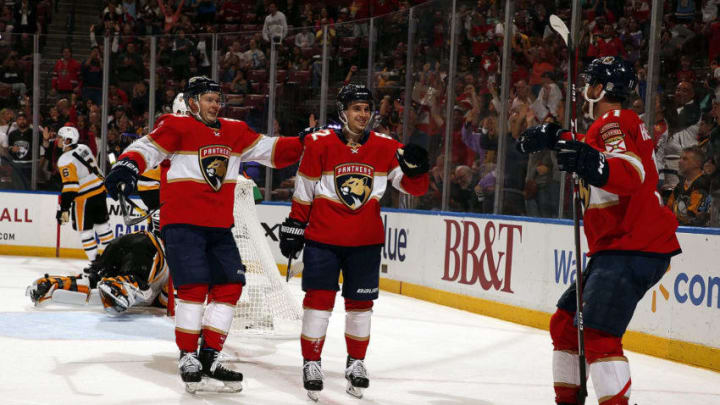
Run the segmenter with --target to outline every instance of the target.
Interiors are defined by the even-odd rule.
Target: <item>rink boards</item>
[[[546,329],[557,299],[567,286],[574,283],[576,270],[572,225],[570,221],[497,216],[398,210],[384,210],[382,214],[386,236],[381,269],[381,288],[394,292],[523,324]],[[684,253],[673,258],[670,270],[639,304],[624,341],[625,348],[720,371],[720,262],[720,231],[682,228],[677,232]],[[55,220],[58,194],[0,192],[0,254],[55,256],[57,226]],[[283,202],[258,205],[258,212],[276,261],[284,264],[277,243],[279,225],[289,213],[289,206]],[[68,257],[83,257],[79,237],[68,224],[60,232],[60,255]],[[117,236],[144,228],[144,224],[129,229],[122,223],[117,202],[108,199],[112,228]]]

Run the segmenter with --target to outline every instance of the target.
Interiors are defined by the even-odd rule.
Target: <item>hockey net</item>
[[[246,284],[236,307],[231,333],[240,335],[285,338],[294,338],[300,336],[302,317],[302,311],[299,298],[295,297],[280,273],[269,246],[257,215],[254,196],[254,182],[241,175],[238,179],[235,191],[234,218],[235,223],[233,233],[242,261],[246,268]]]

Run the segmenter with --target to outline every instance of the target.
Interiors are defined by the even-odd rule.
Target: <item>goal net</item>
[[[243,262],[246,268],[246,284],[236,307],[231,333],[244,335],[283,338],[294,338],[299,336],[301,331],[302,311],[299,298],[295,297],[280,273],[269,246],[257,215],[253,190],[255,183],[241,175],[238,179],[235,191],[233,234]]]

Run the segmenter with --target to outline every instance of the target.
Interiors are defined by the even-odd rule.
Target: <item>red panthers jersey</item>
[[[210,227],[228,228],[233,225],[234,190],[242,161],[254,161],[272,167],[283,167],[298,162],[302,152],[302,145],[297,137],[287,138],[273,138],[258,134],[241,121],[220,118],[220,128],[212,128],[189,116],[169,114],[160,117],[151,133],[131,144],[119,158],[129,158],[138,165],[140,174],[162,162],[162,170],[160,190],[161,212],[161,226],[178,223]]]
[[[379,201],[390,183],[399,191],[418,196],[426,193],[429,183],[428,173],[411,178],[404,176],[396,158],[396,151],[404,145],[383,134],[370,132],[360,144],[350,145],[331,129],[326,129],[305,137],[305,149],[297,175],[290,217],[308,224],[304,234],[306,239],[327,244],[341,246],[360,246],[384,243],[384,230],[381,218]]]
[[[655,165],[654,152],[654,143],[645,126],[636,113],[630,110],[614,110],[608,112],[594,122],[585,135],[578,137],[596,149],[604,152],[609,169],[608,183],[601,188],[591,186],[587,188],[582,186],[581,193],[584,204],[584,227],[589,247],[588,255],[606,251],[631,251],[664,254],[676,254],[681,251],[675,233],[678,223],[672,212],[664,205],[661,197],[656,190],[658,182],[658,172]]]

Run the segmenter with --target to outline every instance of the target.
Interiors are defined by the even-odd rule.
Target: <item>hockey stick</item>
[[[60,249],[60,247],[61,225],[59,221],[57,224],[56,239],[56,248],[55,257],[59,257]],[[61,196],[58,196],[58,204],[60,204],[61,198]]]
[[[288,263],[286,271],[286,283],[287,281],[288,283],[292,276],[291,275],[291,266],[293,258],[293,257],[291,254],[290,257],[288,259]]]
[[[576,270],[576,294],[578,341],[578,354],[580,386],[577,396],[579,405],[584,405],[587,394],[584,336],[584,329],[582,295],[583,290],[580,227],[580,215],[581,211],[579,189],[579,177],[574,172],[573,177],[573,215]],[[576,141],[576,110],[577,106],[575,80],[577,65],[577,53],[568,27],[558,16],[553,14],[548,18],[552,29],[562,37],[567,46],[569,58],[568,63],[568,79],[570,87],[571,102],[570,121],[570,130],[572,139]]]
[[[121,189],[118,195],[118,200],[123,220],[126,226],[131,226],[135,225],[144,221],[157,211],[161,206],[152,210],[148,210],[147,212],[140,207],[136,204],[123,193],[124,185],[121,185]],[[139,217],[133,218],[130,215],[133,209],[145,214]]]

